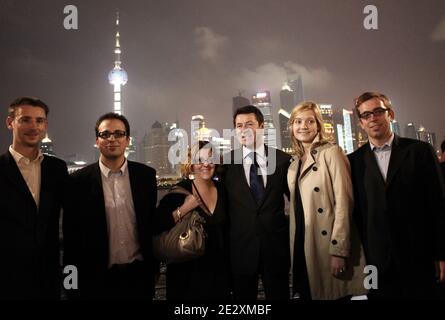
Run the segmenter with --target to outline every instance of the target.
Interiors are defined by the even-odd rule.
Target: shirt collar
[[[99,165],[101,172],[105,177],[109,177],[111,173],[113,173],[110,168],[108,168],[105,164],[104,165],[100,159],[99,161]],[[115,173],[119,173],[120,175],[124,175],[128,166],[128,163],[126,158],[123,164],[117,172],[113,172]]]
[[[37,157],[33,160],[30,159],[21,154],[15,150],[13,148],[10,144],[9,151],[13,157],[16,162],[17,163],[21,162],[25,162],[27,164],[34,162],[38,162],[40,165],[43,160],[44,156],[40,149],[39,150]]]
[[[371,150],[374,151],[376,149],[383,149],[387,147],[391,148],[392,146],[392,145],[394,138],[394,133],[392,133],[390,138],[388,140],[382,147],[378,147],[373,144],[370,142],[369,142]]]
[[[258,157],[258,156],[262,158],[263,159],[265,159],[265,149],[264,144],[261,144],[259,147],[254,150],[246,147],[247,146],[243,146],[243,159],[247,159],[245,158],[248,157],[251,152],[256,152],[256,156]]]

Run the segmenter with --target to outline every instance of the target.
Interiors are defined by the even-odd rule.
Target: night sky
[[[445,138],[445,0],[412,1],[306,0],[192,0],[122,1],[0,0],[0,57],[2,118],[6,118],[8,104],[19,95],[38,96],[50,106],[49,131],[57,155],[67,158],[76,154],[78,160],[92,160],[94,139],[94,123],[101,114],[112,111],[112,87],[106,77],[114,65],[115,11],[120,10],[122,58],[129,80],[123,91],[124,112],[139,140],[157,119],[161,122],[179,120],[182,128],[189,130],[191,115],[204,114],[208,127],[220,130],[231,127],[232,99],[241,89],[248,98],[258,90],[269,90],[272,94],[272,103],[278,111],[279,91],[286,80],[286,72],[292,76],[302,74],[306,99],[352,109],[353,99],[363,92],[371,90],[381,91],[390,97],[402,129],[410,121],[436,133],[439,142]],[[79,13],[79,30],[65,30],[63,7],[71,4],[77,6]],[[364,6],[372,4],[378,8],[378,30],[367,31],[363,26]],[[0,130],[0,149],[6,151],[11,141],[10,133],[3,124]]]

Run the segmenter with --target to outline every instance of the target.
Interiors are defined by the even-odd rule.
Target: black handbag
[[[167,263],[176,263],[188,261],[202,256],[205,252],[205,240],[206,236],[203,224],[205,223],[205,219],[196,208],[188,213],[180,220],[176,224],[173,228],[158,235],[153,238],[153,246],[154,254],[156,258]],[[181,187],[175,187],[168,193],[176,193],[190,195],[191,193],[187,190]],[[206,214],[211,214],[201,197],[196,187],[192,181],[193,188],[195,189],[203,205],[202,208]]]

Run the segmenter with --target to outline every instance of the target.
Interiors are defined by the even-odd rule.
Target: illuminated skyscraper
[[[115,57],[114,68],[109,72],[108,77],[110,84],[112,84],[114,88],[114,112],[119,114],[123,114],[121,87],[125,85],[128,80],[128,76],[126,71],[122,68],[121,55],[120,39],[119,22],[119,13],[117,13],[116,22],[116,41],[114,53],[115,53]]]
[[[320,104],[320,108],[325,129],[325,131],[328,137],[328,139],[331,143],[335,143],[335,134],[333,116],[333,112],[332,105],[324,104]]]
[[[272,107],[270,93],[269,91],[262,91],[264,92],[259,92],[255,94],[252,98],[252,104],[260,109],[264,117],[264,141],[268,146],[277,148],[276,129],[273,120]]]
[[[288,83],[285,83],[282,88],[280,92],[280,104],[281,108],[278,112],[278,116],[280,129],[281,149],[286,152],[291,152],[292,144],[291,145],[290,133],[288,129],[288,123],[290,116],[291,111],[292,111],[295,104],[294,98],[294,94],[293,90],[289,87]]]
[[[236,111],[236,110],[241,107],[249,105],[250,103],[249,99],[248,99],[240,94],[243,92],[239,92],[239,95],[235,97],[233,97],[232,102],[233,100],[233,104],[232,111],[234,115]]]
[[[418,130],[417,133],[418,140],[420,140],[431,144],[435,150],[436,139],[434,133],[428,131],[421,125]]]
[[[294,97],[294,105],[295,105],[304,101],[305,99],[303,87],[303,80],[301,75],[300,75],[296,78],[298,79],[291,80],[288,82],[290,87],[292,90]]]
[[[280,126],[281,142],[281,150],[288,153],[291,153],[293,149],[291,140],[290,136],[290,132],[288,128],[288,125],[290,117],[290,113],[285,110],[282,107],[278,112],[279,122]]]
[[[405,137],[413,139],[418,139],[417,136],[417,131],[415,125],[412,123],[408,123],[405,128]]]
[[[42,153],[46,155],[55,156],[55,154],[53,150],[53,145],[52,140],[49,139],[48,134],[47,133],[45,137],[42,141],[40,145],[40,149]]]
[[[342,146],[344,152],[348,154],[353,152],[354,150],[354,141],[352,124],[351,120],[353,113],[354,112],[344,109],[343,110],[343,121],[344,141],[344,147]]]
[[[391,131],[397,135],[400,136],[400,128],[399,124],[396,120],[392,120],[390,124]]]

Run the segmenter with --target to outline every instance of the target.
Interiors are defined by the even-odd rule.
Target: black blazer
[[[70,290],[68,293],[71,298],[101,299],[107,274],[109,259],[109,247],[106,215],[100,168],[97,162],[71,174],[69,180],[70,200],[63,217],[64,251],[64,264],[77,266],[79,290]],[[128,161],[128,169],[136,218],[137,228],[141,253],[147,266],[147,272],[151,272],[153,277],[156,269],[152,254],[152,219],[156,206],[157,196],[156,173],[154,169],[139,163]]]
[[[60,291],[59,234],[59,217],[62,204],[64,184],[68,175],[65,162],[54,157],[44,156],[41,165],[41,178],[40,203],[38,208],[14,159],[11,154],[8,152],[0,156],[0,252],[2,259],[0,266],[0,299],[60,299]]]
[[[412,282],[411,291],[417,284],[434,281],[434,260],[445,260],[445,193],[443,184],[440,178],[438,162],[433,149],[429,144],[420,141],[394,136],[386,183],[382,177],[376,160],[368,142],[349,156],[351,167],[355,202],[354,217],[357,223],[362,239],[368,264],[376,265],[380,274],[397,274],[404,279],[408,287]]]
[[[227,210],[229,217],[229,247],[232,273],[242,275],[253,275],[258,271],[259,263],[263,264],[264,270],[273,274],[282,273],[288,273],[290,265],[288,220],[284,211],[284,194],[289,195],[287,183],[287,172],[290,162],[291,156],[279,150],[276,150],[276,165],[275,172],[267,177],[267,183],[264,196],[261,203],[257,204],[246,180],[243,164],[230,164],[224,166],[223,176],[227,197]],[[242,148],[231,152],[232,161],[237,157],[242,157]],[[266,153],[270,152],[270,148],[266,148]]]

